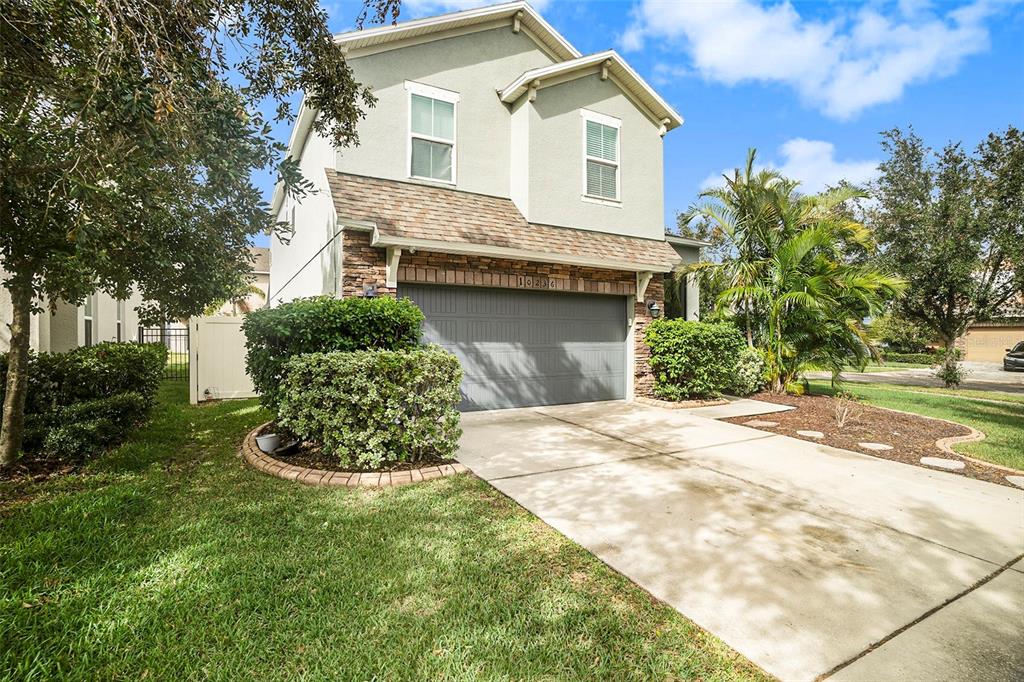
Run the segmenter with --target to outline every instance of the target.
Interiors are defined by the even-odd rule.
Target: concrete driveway
[[[1024,491],[849,452],[672,410],[616,402],[465,414],[459,459],[475,473],[772,674],[784,680],[810,680],[821,677],[848,680],[1024,680]]]
[[[960,388],[972,390],[1024,393],[1024,372],[1009,372],[1002,369],[1002,365],[996,363],[962,362],[968,373]],[[845,380],[857,383],[883,383],[909,386],[942,387],[944,382],[934,376],[934,370],[930,368],[914,368],[879,372],[843,372],[842,375]],[[826,372],[809,373],[810,378],[828,379],[832,376]]]

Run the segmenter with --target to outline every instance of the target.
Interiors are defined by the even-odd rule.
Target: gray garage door
[[[399,296],[409,296],[425,313],[424,340],[441,345],[458,356],[465,373],[461,410],[474,410],[619,399],[625,396],[626,303],[624,297],[446,286],[399,285]]]

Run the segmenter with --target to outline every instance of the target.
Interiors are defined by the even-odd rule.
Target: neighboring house
[[[270,249],[266,247],[251,247],[250,250],[254,258],[252,275],[249,282],[262,292],[262,296],[252,293],[239,300],[224,302],[216,314],[237,316],[263,307],[269,299],[270,291],[270,262],[271,256]]]
[[[47,302],[40,303],[43,311],[32,316],[31,323],[31,348],[38,352],[64,352],[80,346],[86,346],[105,341],[138,341],[139,320],[134,308],[142,302],[137,293],[128,299],[120,301],[103,292],[97,292],[88,298],[83,305],[77,306],[59,301],[52,312]],[[9,324],[12,318],[12,310],[9,292],[0,286],[0,352],[6,352],[10,346],[10,333]],[[0,280],[6,274],[0,269]]]
[[[318,112],[302,107],[290,141],[291,152],[320,191],[296,204],[278,188],[271,208],[279,220],[291,223],[296,231],[289,244],[272,240],[272,304],[321,293],[339,296],[409,296],[424,310],[424,339],[444,345],[458,356],[465,371],[463,408],[481,409],[626,398],[651,394],[652,382],[643,335],[646,324],[663,310],[663,276],[685,257],[694,260],[698,245],[666,241],[663,219],[663,135],[682,124],[682,119],[614,50],[583,56],[525,3],[515,2],[338,35],[357,80],[370,87],[379,101],[359,124],[360,147],[338,149],[309,128]],[[687,304],[696,310],[696,289]]]
[[[1018,343],[1024,340],[1024,296],[1016,302],[1005,305],[999,316],[990,321],[974,323],[966,334],[957,341],[957,346],[962,350],[964,359],[968,361],[980,362],[1001,363],[1007,351]]]

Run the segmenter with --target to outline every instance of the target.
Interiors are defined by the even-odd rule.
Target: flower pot
[[[256,442],[259,449],[265,453],[270,454],[274,452],[281,445],[281,437],[277,434],[264,434],[256,437]]]

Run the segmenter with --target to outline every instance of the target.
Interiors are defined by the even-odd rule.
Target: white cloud
[[[835,155],[835,148],[833,144],[825,141],[794,138],[784,143],[779,149],[779,153],[783,160],[781,163],[770,160],[764,162],[761,167],[773,168],[786,177],[800,181],[800,192],[807,194],[817,193],[844,180],[856,185],[862,185],[877,176],[879,160],[836,160]],[[700,185],[701,190],[722,185],[723,175],[732,175],[734,169],[725,169],[721,172],[709,175]]]
[[[748,81],[783,83],[795,89],[804,100],[835,119],[846,119],[871,106],[899,99],[907,85],[954,73],[964,58],[988,49],[989,39],[986,23],[1003,3],[981,0],[937,15],[921,0],[904,0],[888,14],[871,5],[853,13],[840,13],[827,20],[803,18],[789,1],[764,6],[757,0],[729,0],[721,2],[685,2],[678,0],[642,0],[634,9],[632,23],[618,39],[623,50],[637,50],[653,40],[670,53],[685,51],[693,68],[705,78],[731,85]]]
[[[409,18],[415,18],[457,11],[495,4],[495,0],[403,0],[402,5],[403,14],[409,12]],[[544,10],[549,4],[550,0],[530,0],[531,6],[539,12]]]

